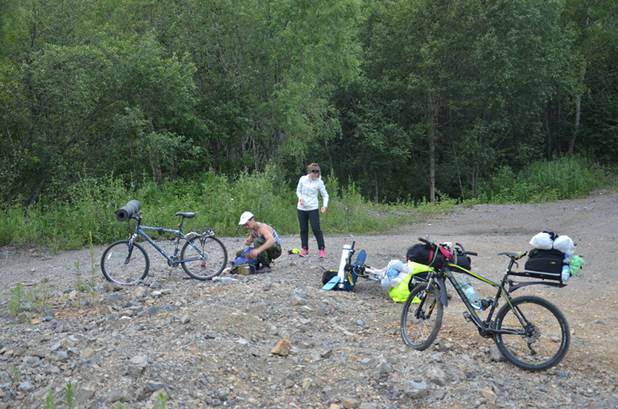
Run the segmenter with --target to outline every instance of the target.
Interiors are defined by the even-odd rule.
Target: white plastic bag
[[[537,249],[547,250],[551,250],[553,246],[553,241],[548,233],[540,232],[534,236],[529,242],[531,246]]]
[[[410,273],[410,267],[406,264],[399,260],[391,260],[385,268],[385,272],[381,282],[382,287],[387,290],[396,286],[402,281],[404,277]]]
[[[572,239],[568,236],[564,235],[560,235],[554,240],[553,244],[553,248],[562,252],[568,255],[572,255],[574,252],[575,244]]]

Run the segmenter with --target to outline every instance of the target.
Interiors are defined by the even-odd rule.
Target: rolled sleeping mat
[[[127,204],[116,211],[115,213],[118,221],[125,221],[138,214],[140,207],[140,202],[136,200],[130,200]]]

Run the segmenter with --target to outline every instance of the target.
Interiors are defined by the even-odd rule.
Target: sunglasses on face
[[[313,169],[315,170],[311,170],[311,173],[320,173],[320,170],[319,170]]]

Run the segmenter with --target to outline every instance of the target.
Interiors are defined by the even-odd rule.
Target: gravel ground
[[[97,264],[104,247],[51,254],[39,249],[0,248],[0,408],[40,408],[52,394],[58,407],[67,407],[74,397],[77,407],[110,408],[151,408],[167,394],[167,407],[315,408],[480,407],[561,407],[618,408],[617,369],[618,306],[616,276],[609,262],[617,254],[618,193],[602,191],[583,199],[525,205],[479,205],[406,226],[390,234],[326,237],[328,257],[320,261],[314,251],[309,258],[283,255],[269,274],[239,277],[236,283],[188,281],[181,269],[170,269],[150,250],[153,276],[146,286],[116,289],[105,284]],[[508,261],[497,252],[527,250],[529,238],[543,229],[571,236],[577,243],[577,252],[586,259],[583,275],[572,279],[566,288],[528,287],[520,292],[543,295],[559,307],[570,322],[572,341],[569,352],[561,364],[541,374],[523,371],[500,359],[491,340],[480,337],[473,326],[462,319],[463,305],[455,298],[446,309],[443,327],[434,346],[420,353],[403,346],[398,331],[401,305],[393,303],[376,283],[361,280],[353,293],[319,292],[322,268],[336,269],[342,244],[355,240],[357,248],[367,249],[369,265],[383,267],[391,258],[401,258],[417,237],[460,242],[480,256],[473,258],[473,268],[491,278],[500,278]],[[43,289],[46,294],[44,307],[21,311],[15,318],[8,313],[10,292],[17,282],[26,283],[26,290]],[[241,238],[223,238],[229,252],[241,247]],[[285,249],[298,246],[297,237],[283,237]],[[94,290],[83,292],[83,280],[94,280]],[[489,288],[478,287],[483,296],[493,295]]]

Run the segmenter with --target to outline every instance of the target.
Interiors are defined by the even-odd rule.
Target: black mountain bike
[[[511,297],[512,293],[518,289],[526,286],[539,284],[560,287],[564,284],[542,281],[513,282],[512,276],[525,275],[512,270],[519,260],[528,253],[498,253],[509,258],[509,263],[503,278],[499,283],[445,260],[440,267],[435,267],[426,277],[426,281],[412,285],[411,292],[403,308],[400,325],[400,332],[405,344],[417,350],[424,350],[430,346],[436,338],[441,327],[444,307],[448,304],[446,280],[450,282],[468,310],[463,316],[476,326],[480,335],[486,338],[493,338],[501,354],[509,361],[521,368],[533,371],[545,370],[558,364],[564,357],[568,350],[570,342],[570,335],[568,323],[561,311],[553,304],[541,297],[529,295]],[[461,285],[455,277],[455,273],[470,276],[497,289],[495,298],[482,300],[481,309],[488,310],[487,318],[482,319],[463,291]],[[439,245],[419,238],[419,240],[437,250]],[[478,255],[472,252],[464,252],[468,255]]]
[[[191,232],[184,235],[183,228],[185,219],[193,218],[197,213],[191,212],[177,212],[176,216],[181,218],[177,229],[172,229],[161,227],[146,226],[141,224],[142,220],[138,202],[133,200],[116,212],[118,219],[128,221],[135,220],[135,230],[128,240],[117,241],[106,248],[101,259],[101,267],[103,275],[108,281],[121,285],[130,285],[142,282],[149,273],[150,261],[146,251],[136,240],[141,237],[161,254],[166,259],[169,266],[174,267],[180,266],[190,277],[200,280],[208,280],[220,274],[223,270],[227,262],[227,250],[223,244],[216,236],[212,228],[200,233]],[[174,253],[170,255],[162,248],[144,231],[147,230],[174,235],[175,248]],[[185,242],[181,249],[180,242]]]

